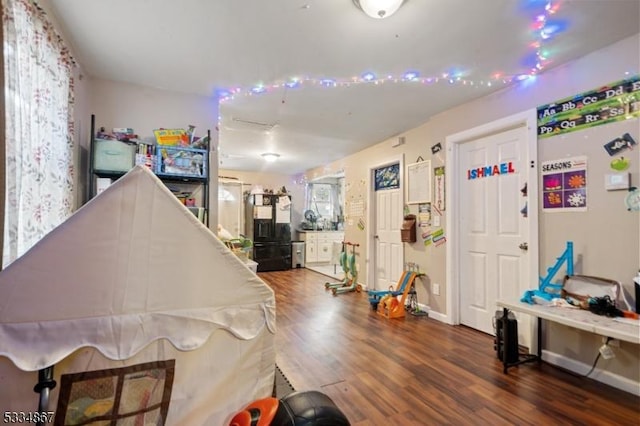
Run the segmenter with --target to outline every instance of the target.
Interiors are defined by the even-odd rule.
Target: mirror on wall
[[[305,210],[301,228],[305,230],[344,230],[344,185],[345,181],[343,173],[316,179],[307,183],[305,199]]]

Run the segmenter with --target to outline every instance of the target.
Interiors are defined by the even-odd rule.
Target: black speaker
[[[639,277],[634,278],[635,296],[635,312],[640,314],[640,274],[639,272]]]
[[[508,341],[508,346],[506,349],[506,355],[507,363],[516,363],[519,359],[518,338],[517,321],[513,313],[509,312],[506,319],[504,317],[504,312],[501,310],[495,312],[495,328],[496,336],[494,342],[494,346],[498,359],[504,362],[504,346],[505,334]]]

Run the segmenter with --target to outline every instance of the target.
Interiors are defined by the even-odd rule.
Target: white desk
[[[536,359],[540,360],[541,352],[541,320],[551,321],[571,327],[611,338],[636,344],[640,344],[640,321],[623,318],[611,318],[594,314],[586,310],[561,307],[554,307],[528,303],[499,300],[496,304],[506,310],[528,314],[538,319],[537,341],[538,345]],[[517,363],[507,363],[507,357],[503,355],[505,374],[508,368]],[[531,357],[522,362],[532,361]],[[503,347],[507,347],[506,341]]]

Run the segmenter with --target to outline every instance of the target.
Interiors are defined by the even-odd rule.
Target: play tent
[[[271,396],[275,371],[275,298],[272,290],[226,247],[183,205],[156,176],[144,167],[137,166],[84,206],[0,274],[0,409],[4,412],[19,411],[32,412],[38,408],[38,394],[34,392],[39,370],[52,365],[57,386],[50,393],[49,411],[56,411],[56,424],[79,424],[91,417],[118,420],[118,424],[160,424],[164,418],[167,425],[217,425],[226,423],[235,412],[256,399]]]

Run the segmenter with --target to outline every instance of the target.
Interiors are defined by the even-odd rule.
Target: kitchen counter
[[[330,264],[334,253],[334,243],[341,243],[344,239],[344,231],[326,230],[297,230],[299,240],[305,242],[305,257],[306,263],[319,263]]]

